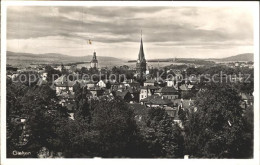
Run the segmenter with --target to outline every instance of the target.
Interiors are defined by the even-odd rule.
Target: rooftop
[[[175,93],[178,91],[173,87],[163,87],[159,89],[155,92],[158,93]]]
[[[168,105],[172,104],[172,101],[164,97],[160,96],[156,94],[154,95],[153,95],[141,100],[141,102],[146,102],[147,104],[160,105]]]

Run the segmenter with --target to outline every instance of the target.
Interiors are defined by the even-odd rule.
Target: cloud
[[[53,43],[58,42],[62,46],[62,42],[68,47],[77,47],[77,44],[84,44],[89,38],[100,45],[112,45],[117,44],[118,47],[123,47],[127,43],[138,44],[140,37],[140,30],[143,29],[143,37],[146,44],[151,45],[155,50],[155,46],[164,47],[173,47],[180,46],[186,46],[194,49],[194,45],[200,46],[200,49],[206,49],[210,50],[225,48],[223,47],[232,49],[236,46],[242,47],[253,46],[253,17],[251,12],[248,8],[228,7],[114,7],[110,6],[104,7],[38,7],[8,7],[7,14],[7,39],[9,44],[14,44],[18,41],[26,43],[24,47],[27,51],[32,50],[37,51],[33,44],[29,45],[29,40],[41,43],[47,41],[44,45],[49,47],[49,51],[57,52],[57,47],[53,47]],[[14,49],[16,45],[7,46]],[[69,46],[68,43],[74,45]]]

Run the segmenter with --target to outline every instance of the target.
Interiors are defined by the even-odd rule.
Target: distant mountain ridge
[[[254,61],[254,54],[252,53],[243,53],[245,54],[240,54],[233,56],[228,57],[219,59],[217,59],[215,60],[222,61]]]
[[[38,54],[26,53],[22,53],[7,51],[7,64],[13,65],[15,66],[19,65],[24,66],[32,64],[44,64],[42,63],[51,64],[59,64],[63,63],[64,64],[78,62],[90,62],[92,59],[93,55],[79,56],[70,56],[62,54],[54,53]],[[124,60],[113,57],[105,56],[101,56],[97,55],[97,59],[100,61],[109,62],[121,62]]]
[[[92,55],[80,56],[70,56],[62,54],[55,53],[37,54],[26,53],[22,53],[7,51],[7,64],[9,64],[15,66],[27,66],[31,64],[62,64],[60,63],[67,64],[72,63],[83,62],[87,63],[90,62],[93,56]],[[177,59],[188,60],[195,60],[216,61],[220,62],[231,61],[254,61],[254,54],[252,53],[246,53],[242,54],[237,55],[224,58],[219,58],[197,59],[193,57],[194,58],[179,58]],[[97,58],[99,62],[102,66],[106,66],[108,65],[113,66],[113,65],[117,66],[125,64],[125,61],[127,64],[127,60],[113,57],[105,56],[99,56],[97,53]],[[172,58],[160,58],[162,59],[158,59],[154,60],[157,61],[160,60],[161,62],[165,61],[169,61],[169,62],[173,60]],[[147,59],[148,62],[153,60],[151,59]],[[134,61],[135,63],[135,60],[131,60],[129,61]]]

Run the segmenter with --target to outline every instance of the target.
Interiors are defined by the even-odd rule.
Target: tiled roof
[[[149,79],[144,82],[145,83],[155,83],[157,81],[153,79]]]
[[[179,105],[181,105],[181,102],[183,107],[185,109],[191,108],[190,107],[194,106],[194,102],[195,100],[181,99],[177,99],[172,101],[174,102],[172,103],[176,104],[177,103]]]
[[[115,93],[117,97],[118,96],[122,98],[124,98],[127,94],[128,92],[129,94],[129,91],[125,91],[121,92],[120,91],[116,91]]]
[[[175,93],[178,91],[173,87],[164,87],[160,88],[160,89],[155,92],[157,93]]]
[[[68,93],[64,91],[62,91],[59,95],[58,93],[58,97],[67,98],[74,98],[74,94],[73,96],[70,92]]]
[[[193,88],[193,85],[182,84],[179,88],[181,89],[179,90],[189,90]]]
[[[251,95],[245,93],[241,93],[242,100],[248,100],[253,99],[253,96],[249,96]]]
[[[171,100],[167,99],[168,98],[162,97],[161,96],[154,94],[156,95],[153,95],[141,100],[141,102],[146,102],[147,104],[160,105],[167,105],[172,104]]]
[[[92,91],[99,90],[103,90],[99,87],[90,87],[89,90]]]
[[[140,83],[134,80],[126,80],[121,83],[126,84],[138,84]]]
[[[55,80],[54,82],[56,86],[61,87],[72,87],[73,86],[75,82],[73,81],[68,80],[67,76],[63,75],[62,76]]]
[[[160,89],[158,87],[152,86],[144,86],[139,89]]]

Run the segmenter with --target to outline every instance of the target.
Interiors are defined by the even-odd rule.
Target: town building
[[[157,95],[158,94],[153,94],[155,95],[152,95],[144,99],[140,100],[141,104],[146,106],[149,107],[162,107],[160,108],[167,107],[171,107],[173,106],[173,102],[165,97]]]
[[[94,51],[92,60],[91,61],[91,68],[98,68],[98,61],[96,56],[96,52]]]
[[[144,82],[144,86],[156,86],[157,85],[157,81],[153,79],[149,79]]]
[[[104,90],[99,87],[92,87],[87,90],[91,93],[90,99],[91,98],[97,98],[103,95]]]
[[[127,87],[135,87],[139,88],[140,87],[140,83],[132,79],[128,80],[126,80],[121,83],[123,84]]]
[[[101,88],[106,88],[107,87],[106,82],[105,80],[101,80],[97,83],[97,87],[98,86]]]
[[[171,100],[178,99],[179,97],[179,92],[173,87],[163,87],[161,88],[156,91],[155,90],[155,94],[159,94],[157,95],[162,96]]]
[[[96,82],[95,82],[91,80],[87,81],[86,84],[88,89],[91,88],[95,87],[96,86]]]
[[[69,80],[68,81],[68,77],[64,75],[63,75],[54,81],[54,85],[56,90],[56,94],[58,95],[64,91],[68,93],[70,93],[74,94],[73,89],[74,82]]]
[[[152,96],[155,92],[155,91],[159,89],[158,87],[152,86],[144,86],[146,87],[141,87],[140,90],[140,95],[139,99],[141,100],[147,98],[148,96]]]

